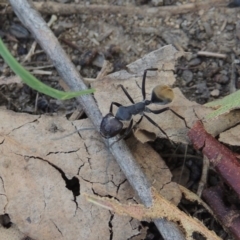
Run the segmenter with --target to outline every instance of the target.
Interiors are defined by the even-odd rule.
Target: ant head
[[[120,133],[123,127],[123,123],[116,118],[114,116],[112,113],[108,113],[105,117],[103,117],[100,127],[100,133],[103,137],[108,139],[109,138],[116,136],[119,132]]]
[[[170,103],[174,99],[174,95],[173,91],[169,86],[165,85],[158,85],[153,89],[151,99],[152,104],[153,103],[160,104],[164,105]]]

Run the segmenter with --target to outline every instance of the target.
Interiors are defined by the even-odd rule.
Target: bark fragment
[[[240,239],[240,227],[239,229],[240,224],[240,220],[239,211],[234,210],[227,206],[226,205],[223,200],[224,194],[223,195],[223,190],[220,186],[216,186],[216,187],[209,188],[203,191],[203,196],[204,198],[212,209],[218,219],[222,224],[224,226],[233,234],[235,239],[238,240]]]
[[[218,173],[222,176],[223,180],[237,193],[238,197],[240,197],[240,164],[237,159],[234,153],[215,139],[215,138],[206,132],[201,122],[197,121],[189,132],[188,136],[193,144],[195,149],[202,151],[205,156],[207,156],[210,162]]]

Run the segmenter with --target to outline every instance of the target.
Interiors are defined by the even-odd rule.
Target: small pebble
[[[62,3],[67,3],[71,1],[67,0],[56,0],[57,2]]]
[[[211,96],[216,97],[218,97],[220,93],[221,92],[217,89],[215,89],[210,92]]]
[[[153,6],[163,6],[163,0],[152,0],[151,2]]]
[[[236,35],[239,41],[240,39],[240,22],[239,19],[236,23]]]
[[[213,34],[210,24],[206,22],[204,22],[203,25],[207,35],[209,36],[207,37],[211,37]]]
[[[1,29],[0,31],[0,36],[1,38],[5,36],[6,35],[5,32],[4,33]]]
[[[200,95],[201,93],[201,98],[208,99],[210,94],[209,91],[208,87],[207,86],[206,81],[202,82],[197,83],[196,88],[196,94]]]
[[[211,78],[212,77],[220,71],[220,68],[218,67],[214,67],[216,66],[207,68],[206,73],[205,71],[206,76]],[[218,75],[220,75],[219,73]]]
[[[231,24],[232,25],[227,25],[226,28],[226,30],[231,31],[235,29],[235,25]]]
[[[200,64],[201,64],[201,59],[199,58],[193,58],[195,59],[191,59],[189,63],[189,66],[196,66]]]
[[[237,89],[240,89],[240,78],[238,78],[236,84]]]
[[[216,76],[215,74],[214,81],[216,82],[225,85],[223,84],[227,84],[229,81],[229,77],[227,75],[221,74],[217,74]]]
[[[182,77],[186,82],[187,83],[191,82],[193,78],[193,74],[192,71],[188,70],[184,70],[182,74]]]

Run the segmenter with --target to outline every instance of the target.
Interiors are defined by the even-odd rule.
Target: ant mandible
[[[123,124],[122,121],[130,121],[129,125],[126,129],[124,133],[117,141],[126,137],[131,131],[134,128],[141,122],[144,117],[151,123],[155,126],[168,138],[167,134],[159,127],[157,123],[153,121],[150,117],[145,114],[146,113],[160,114],[168,110],[172,111],[176,115],[182,119],[183,118],[174,111],[168,107],[158,110],[150,110],[147,106],[153,103],[166,104],[172,101],[173,97],[173,93],[166,96],[158,94],[159,89],[161,89],[161,86],[157,86],[153,89],[152,93],[151,100],[147,100],[146,97],[145,85],[147,72],[150,71],[157,71],[157,68],[149,68],[144,71],[142,82],[142,93],[143,101],[135,103],[134,101],[122,84],[120,86],[125,94],[132,104],[133,105],[125,106],[121,105],[120,103],[114,102],[111,103],[109,113],[103,117],[100,127],[100,132],[103,137],[107,139],[111,138],[115,136],[120,133],[123,128]],[[133,127],[133,121],[132,116],[137,114],[141,114],[141,118],[136,122]],[[113,110],[113,105],[119,107],[114,117]],[[170,89],[166,86],[162,86],[164,87]]]

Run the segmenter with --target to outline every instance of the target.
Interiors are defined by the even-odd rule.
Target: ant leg
[[[127,91],[122,84],[117,85],[120,86],[125,94],[131,102],[133,105],[135,103],[131,96],[130,95]]]
[[[123,135],[119,137],[116,141],[112,143],[109,147],[112,147],[114,144],[122,139],[123,139],[129,135],[133,127],[132,128],[133,124],[133,119],[131,119],[129,126],[128,126]]]
[[[142,92],[143,100],[147,99],[146,98],[145,83],[146,79],[147,71],[156,71],[159,69],[157,68],[148,68],[150,69],[145,69],[144,72],[142,82]]]
[[[128,127],[125,131],[123,135],[117,140],[110,145],[110,147],[114,145],[112,144],[114,144],[122,139],[123,139],[129,135],[132,129],[133,129],[142,121],[143,117],[142,115],[141,117],[138,121],[138,122],[135,123],[133,127],[133,119],[131,119],[131,121]]]
[[[146,119],[160,130],[166,137],[173,146],[175,146],[177,145],[173,142],[172,141],[168,136],[164,130],[162,129],[161,128],[159,125],[148,116],[144,114],[143,115]],[[169,109],[165,109],[165,111],[167,110]]]
[[[133,129],[138,125],[139,125],[143,118],[143,114],[140,119],[135,123],[132,129]]]
[[[147,109],[146,112],[150,112],[154,114],[159,114],[164,112],[168,110],[172,110],[168,107],[165,107],[165,108],[157,110],[152,110],[149,108],[145,108]]]
[[[152,110],[148,108],[147,107],[147,111],[148,111],[154,114],[159,114],[168,110],[169,110],[178,117],[184,121],[185,127],[189,128],[187,125],[186,120],[180,115],[169,107],[164,108],[159,110]]]
[[[144,114],[142,115],[151,123],[161,131],[167,138],[168,139],[171,141],[165,131],[161,129],[161,127],[154,121],[148,116]]]
[[[133,119],[131,119],[129,126],[128,126],[123,135],[122,135],[118,141],[121,139],[122,139],[128,136],[130,133],[132,129],[133,123]]]
[[[113,104],[114,105],[118,107],[122,106],[123,105],[116,102],[112,102],[110,106],[110,108],[109,112],[112,113]]]

